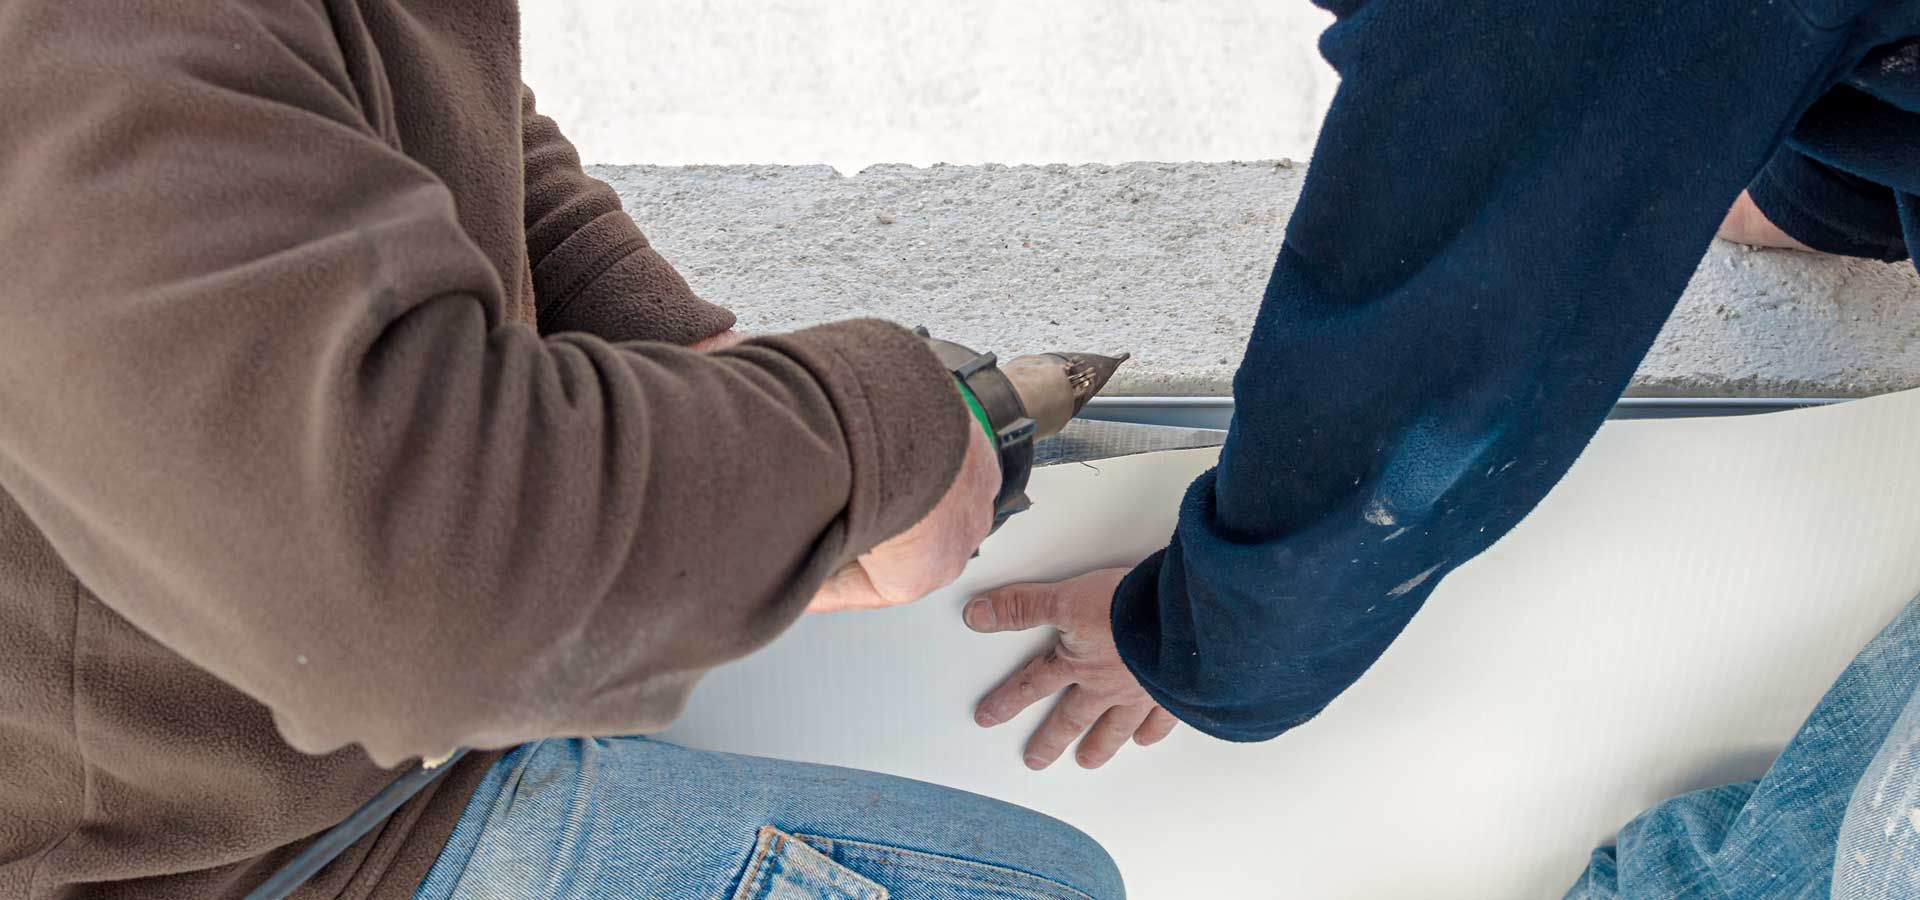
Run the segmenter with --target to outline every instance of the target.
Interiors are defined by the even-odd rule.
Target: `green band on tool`
[[[997,435],[987,415],[975,396],[962,380],[956,378],[954,383],[974,418],[980,425],[992,444],[997,447],[999,443]]]

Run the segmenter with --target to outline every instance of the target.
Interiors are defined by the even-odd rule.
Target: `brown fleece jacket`
[[[0,898],[236,896],[388,782],[397,763],[464,745],[496,749],[543,736],[645,732],[669,721],[702,671],[755,649],[789,625],[827,571],[924,515],[957,470],[970,425],[946,374],[910,332],[871,320],[828,325],[706,356],[674,346],[728,327],[730,315],[695,298],[525,93],[518,79],[517,12],[511,0],[7,0],[0,12],[0,580]],[[407,897],[434,857],[489,757],[481,753],[322,873],[301,897]]]

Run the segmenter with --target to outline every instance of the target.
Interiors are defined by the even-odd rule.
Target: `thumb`
[[[847,564],[827,579],[818,590],[806,609],[807,613],[823,613],[876,608],[885,605],[871,579],[870,573],[858,561]]]
[[[1030,583],[1005,586],[975,598],[967,603],[963,611],[963,619],[970,629],[984,633],[1024,630],[1047,624],[1057,624],[1058,597],[1059,583]]]

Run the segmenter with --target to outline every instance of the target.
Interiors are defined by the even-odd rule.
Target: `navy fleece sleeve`
[[[1790,145],[1783,145],[1750,186],[1749,195],[1769,221],[1806,246],[1822,252],[1895,262],[1908,258],[1894,190],[1824,164]]]
[[[1237,414],[1218,467],[1189,488],[1170,547],[1138,566],[1117,591],[1112,620],[1122,656],[1158,702],[1204,732],[1234,740],[1265,740],[1313,716],[1358,677],[1401,631],[1439,580],[1513,527],[1562,475],[1596,429],[1661,326],[1731,202],[1767,160],[1789,126],[1845,64],[1847,33],[1811,26],[1792,3],[1459,0],[1379,0],[1331,5],[1340,17],[1320,45],[1344,79],[1330,111],[1234,387]]]

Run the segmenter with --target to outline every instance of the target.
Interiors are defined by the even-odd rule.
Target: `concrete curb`
[[[1061,347],[1136,353],[1109,390],[1114,394],[1199,395],[1226,394],[1305,168],[1288,161],[1054,166],[876,166],[847,177],[826,166],[601,166],[592,171],[613,185],[654,242],[702,294],[735,310],[748,331],[785,330],[848,316],[877,316],[928,327],[948,337],[1006,354]],[[1635,380],[1631,394],[1677,396],[1856,396],[1920,386],[1920,278],[1911,267],[1715,243]]]

